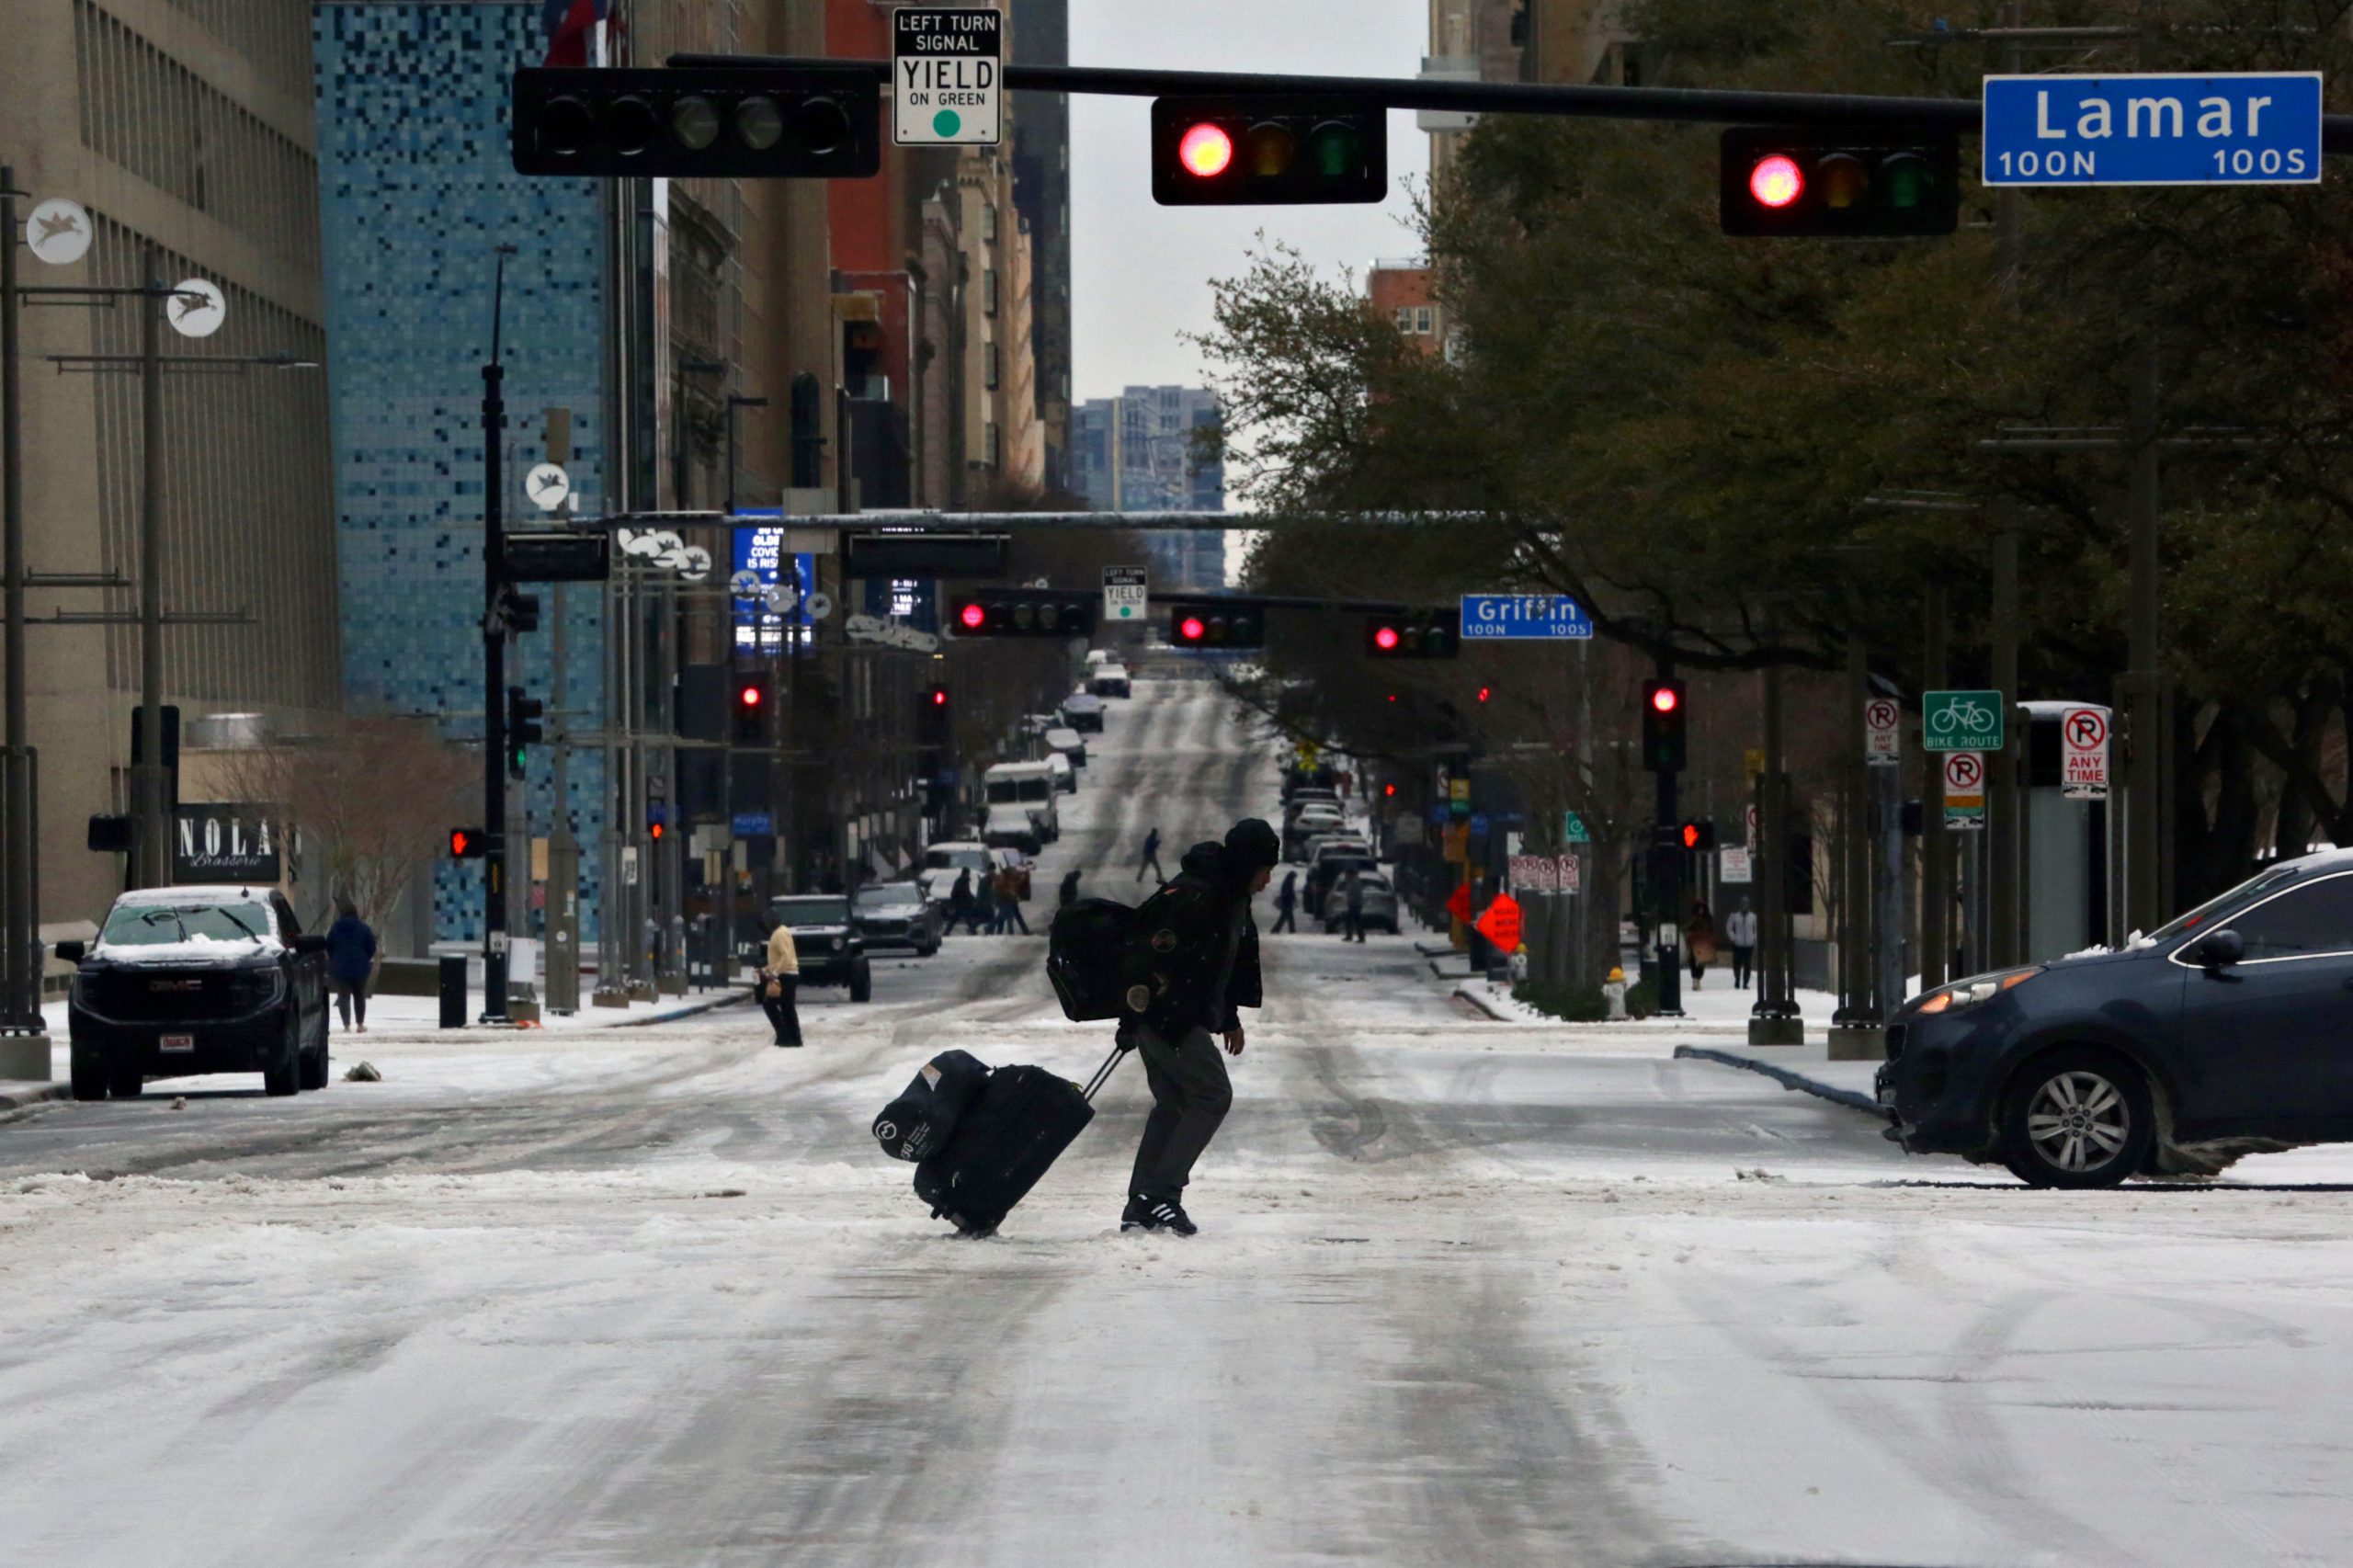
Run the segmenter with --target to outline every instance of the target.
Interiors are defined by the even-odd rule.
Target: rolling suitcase
[[[963,1051],[949,1051],[935,1057],[921,1069],[905,1092],[884,1107],[870,1128],[884,1153],[913,1164],[940,1150],[949,1141],[961,1114],[988,1079],[988,1066]]]
[[[964,1109],[947,1145],[917,1166],[913,1184],[917,1195],[968,1238],[989,1236],[1092,1119],[1091,1097],[1108,1079],[1128,1047],[1118,1046],[1085,1088],[1035,1065],[1001,1067],[992,1072]]]

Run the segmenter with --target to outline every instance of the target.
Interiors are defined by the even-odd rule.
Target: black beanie
[[[1224,844],[1230,861],[1239,867],[1253,870],[1275,866],[1280,862],[1280,840],[1273,828],[1262,819],[1245,818],[1234,824],[1225,837]]]

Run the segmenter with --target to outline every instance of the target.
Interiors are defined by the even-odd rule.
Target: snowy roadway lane
[[[1123,1173],[1146,1099],[1133,1063],[1105,1092],[1098,1120],[995,1241],[964,1244],[927,1219],[864,1124],[926,1054],[949,1045],[1086,1075],[1107,1048],[1100,1028],[1060,1022],[1037,971],[1040,939],[956,938],[936,960],[881,971],[872,1006],[817,1001],[804,1051],[774,1051],[740,1009],[654,1029],[499,1046],[369,1040],[388,1081],[299,1097],[54,1108],[0,1129],[0,1534],[13,1564],[1255,1564],[2200,1563],[2346,1562],[2353,1421],[2353,1227],[2340,1194],[2258,1190],[2036,1194],[1950,1163],[1904,1162],[1863,1117],[1722,1066],[1667,1059],[1668,1039],[1595,1044],[1465,1017],[1401,939],[1350,948],[1317,936],[1270,943],[1270,1003],[1236,1069],[1237,1103],[1188,1199],[1205,1232],[1191,1242],[1117,1233]],[[1273,779],[1205,690],[1147,683],[1119,705],[1051,870],[1109,866],[1113,892],[1153,816],[1177,843],[1246,807],[1271,811]]]

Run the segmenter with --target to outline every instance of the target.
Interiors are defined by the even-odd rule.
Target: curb
[[[67,1099],[70,1096],[70,1085],[60,1081],[0,1091],[0,1123],[11,1122],[44,1105]]]
[[[1884,1120],[1887,1112],[1870,1096],[1857,1091],[1839,1088],[1778,1066],[1729,1051],[1702,1047],[1677,1045],[1673,1052],[1676,1059],[1703,1060],[1757,1073],[1779,1081],[1785,1089],[1801,1091]]]
[[[748,991],[740,993],[730,992],[666,1012],[642,1018],[620,1020],[602,1027],[609,1028],[643,1028],[675,1021],[710,1012],[721,1007],[752,1000],[754,994]]]
[[[1511,1022],[1516,1020],[1497,1011],[1483,999],[1475,994],[1468,984],[1457,986],[1450,994],[1455,998],[1462,1000],[1493,1021]]]

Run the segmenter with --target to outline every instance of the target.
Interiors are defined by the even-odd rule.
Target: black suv
[[[1887,1062],[1877,1074],[1878,1100],[1894,1120],[1887,1134],[1911,1152],[1956,1153],[1978,1163],[1999,1163],[2037,1187],[2109,1187],[2135,1174],[2214,1174],[2241,1154],[2353,1139],[2353,851],[2335,850],[2279,864],[2126,949],[1962,980],[1914,998],[1890,1022]]]
[[[799,985],[803,988],[813,985],[847,985],[851,1002],[865,1003],[871,998],[871,974],[863,939],[853,926],[849,900],[842,894],[807,894],[778,897],[771,901],[769,911],[772,923],[784,925],[792,931],[799,965]]]
[[[126,892],[113,905],[95,944],[60,942],[57,956],[78,964],[69,1000],[71,1087],[76,1100],[137,1097],[146,1078],[259,1071],[273,1096],[324,1087],[330,1072],[324,937],[303,934],[288,901],[275,891],[222,886],[186,886]]]

